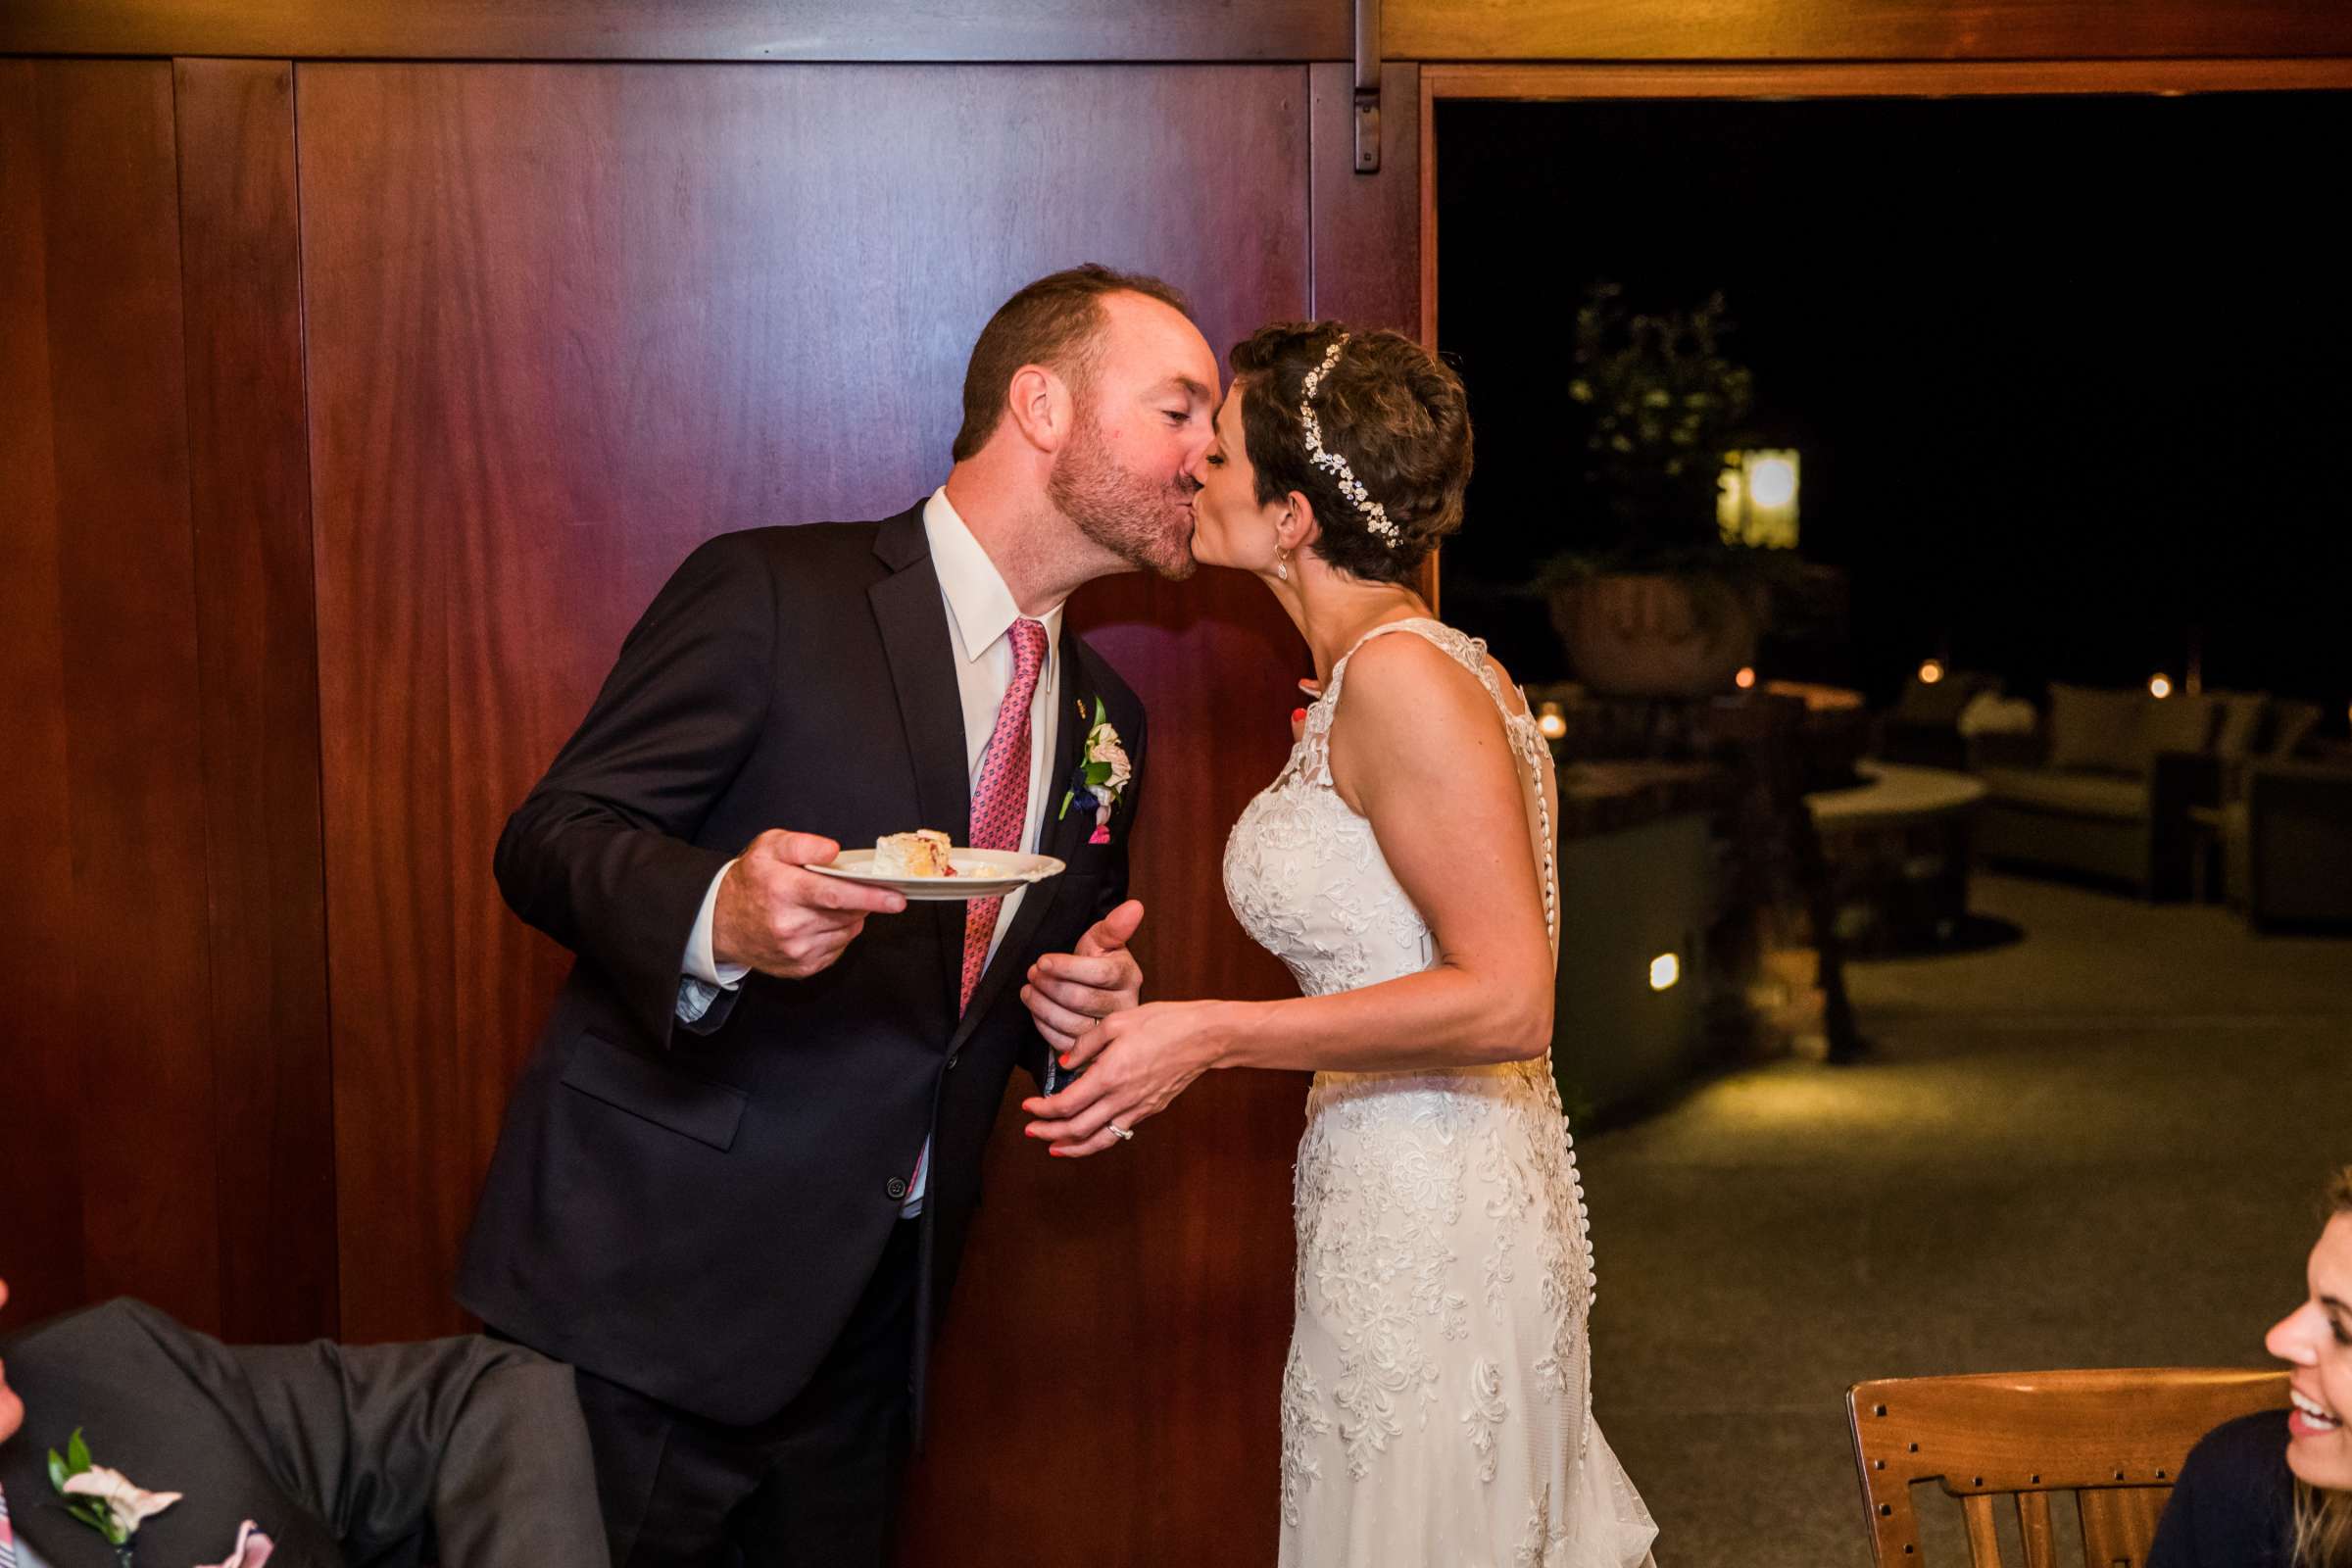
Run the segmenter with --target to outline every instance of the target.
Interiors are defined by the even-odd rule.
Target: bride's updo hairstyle
[[[1458,529],[1473,459],[1466,394],[1456,373],[1410,339],[1394,331],[1351,332],[1338,321],[1266,325],[1234,348],[1229,358],[1242,398],[1242,420],[1258,502],[1266,505],[1295,490],[1308,497],[1321,529],[1312,549],[1330,564],[1359,579],[1409,584],[1439,540]]]

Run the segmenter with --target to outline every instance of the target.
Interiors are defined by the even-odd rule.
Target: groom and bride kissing
[[[1548,1062],[1558,918],[1551,760],[1520,694],[1480,644],[1434,619],[1414,587],[1433,546],[1460,524],[1472,446],[1460,380],[1406,337],[1325,322],[1266,326],[1219,361],[1166,283],[1089,266],[1039,278],[1000,308],[973,347],[946,483],[897,517],[729,532],[696,548],[643,612],[582,722],[504,829],[495,873],[514,911],[577,956],[510,1106],[464,1255],[458,1296],[494,1332],[573,1363],[614,1564],[879,1565],[923,1404],[928,1363],[976,1205],[983,1147],[1015,1065],[1036,1082],[1023,1132],[1054,1157],[1111,1157],[1204,1070],[1242,1065],[1313,1071],[1297,1169],[1295,1336],[1266,1414],[1281,1423],[1281,1473],[1266,1480],[1286,1566],[1625,1568],[1646,1561],[1655,1527],[1592,1418],[1586,1323],[1594,1289],[1581,1186]],[[1091,578],[1142,568],[1182,579],[1200,564],[1252,573],[1298,624],[1320,684],[1287,763],[1231,830],[1223,876],[1238,920],[1297,975],[1296,999],[1143,1001],[1127,846],[1150,771],[1144,705],[1062,617],[1067,597]],[[1002,899],[926,902],[806,868],[918,825],[985,850],[1052,855],[1067,868]],[[1088,759],[1126,760],[1072,809]]]

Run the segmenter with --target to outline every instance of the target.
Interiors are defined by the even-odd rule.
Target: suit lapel
[[[939,828],[959,843],[967,837],[970,810],[967,750],[958,686],[940,587],[918,507],[884,523],[876,535],[875,553],[895,571],[869,589],[869,599],[889,664],[915,780],[922,826]],[[934,930],[941,959],[938,983],[953,1014],[962,962],[963,905],[951,903],[911,904],[903,918],[925,920]]]
[[[1091,726],[1096,696],[1086,676],[1076,637],[1065,620],[1058,653],[1063,679],[1055,702],[1054,761],[1045,781],[1047,796],[1037,851],[1068,863],[1095,824],[1093,814],[1073,807],[1066,815],[1058,815],[1063,793],[1076,768],[1081,746]],[[978,1020],[993,1006],[1011,973],[1027,969],[1019,956],[1055,902],[1065,877],[1058,876],[1025,890],[951,1043],[951,1050],[958,1048]]]

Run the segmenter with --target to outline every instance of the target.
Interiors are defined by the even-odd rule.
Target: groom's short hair
[[[952,451],[958,463],[975,455],[995,431],[1006,407],[1010,377],[1026,365],[1054,368],[1081,398],[1086,391],[1107,318],[1102,300],[1112,293],[1134,293],[1158,301],[1190,317],[1190,305],[1181,292],[1159,278],[1088,264],[1050,274],[1026,285],[1000,307],[982,330],[970,356],[963,387],[963,420]]]

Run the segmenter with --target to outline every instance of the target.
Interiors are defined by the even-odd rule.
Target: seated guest
[[[2352,1167],[2344,1168],[2328,1189],[2329,1218],[2308,1260],[2308,1299],[2270,1330],[2266,1343],[2269,1351],[2291,1366],[2291,1408],[2239,1418],[2208,1433],[2189,1455],[2161,1522],[2145,1568],[2352,1568],[2352,1440],[2343,1423],[2352,1412]]]
[[[474,1337],[352,1348],[325,1342],[274,1348],[227,1347],[136,1300],[117,1300],[33,1326],[0,1348],[0,1568],[112,1568],[115,1548],[67,1505],[103,1510],[116,1480],[153,1494],[113,1503],[115,1518],[148,1509],[132,1544],[145,1568],[351,1566],[355,1568],[519,1568],[604,1563],[606,1550],[588,1443],[569,1369],[526,1349]],[[88,1447],[90,1495],[59,1496],[48,1470],[51,1449],[66,1455],[77,1428]]]

